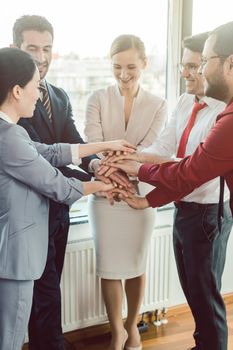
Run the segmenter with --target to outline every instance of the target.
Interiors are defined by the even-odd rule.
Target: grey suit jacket
[[[69,144],[63,144],[47,145],[33,142],[29,137],[27,133],[21,126],[8,123],[0,118],[0,278],[20,280],[32,280],[37,279],[41,276],[46,262],[48,238],[48,197],[56,201],[70,205],[75,201],[81,197],[83,192],[82,184],[78,179],[64,177],[54,166],[63,166],[71,163],[71,152]]]

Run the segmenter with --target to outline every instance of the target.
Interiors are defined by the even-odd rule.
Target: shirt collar
[[[47,84],[45,79],[41,79],[43,80],[40,80],[39,85],[43,87],[45,89],[47,89]]]
[[[201,103],[206,103],[206,105],[212,109],[214,109],[221,104],[224,109],[226,105],[224,102],[214,99],[210,97],[205,96],[198,101]]]
[[[0,118],[9,123],[14,124],[14,123],[9,116],[4,113],[5,112],[0,111]]]

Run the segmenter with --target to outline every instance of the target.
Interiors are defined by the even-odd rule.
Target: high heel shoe
[[[125,346],[125,350],[142,350],[142,344],[140,344],[140,346],[135,347]]]
[[[122,350],[126,349],[125,348],[125,345],[128,338],[128,334],[126,330],[124,330],[124,340],[122,344]]]
[[[142,350],[142,344],[141,341],[139,346],[131,346],[125,345],[125,346],[124,350]],[[140,340],[140,333],[139,335],[139,342]],[[128,333],[127,334],[128,336]],[[127,338],[128,340],[128,337]]]
[[[122,337],[123,339],[122,340],[121,347],[120,345],[121,350],[124,350],[125,349],[125,345],[127,341],[128,337],[128,334],[126,330],[124,329],[123,337]],[[110,345],[106,350],[110,350],[114,347],[115,349],[115,347],[112,343],[112,341]]]

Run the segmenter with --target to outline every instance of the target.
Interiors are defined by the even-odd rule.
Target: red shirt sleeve
[[[233,147],[232,143],[233,135],[233,112],[225,114],[221,118],[212,129],[204,143],[200,145],[192,155],[183,159],[183,160],[178,163],[174,162],[165,163],[160,165],[144,164],[139,170],[139,179],[142,181],[147,182],[157,187],[149,193],[146,197],[150,205],[153,207],[164,205],[172,201],[177,201],[185,196],[204,183],[220,175],[224,175],[233,169]]]

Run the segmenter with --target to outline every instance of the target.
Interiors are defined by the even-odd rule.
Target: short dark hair
[[[202,53],[204,46],[206,40],[207,40],[209,33],[210,32],[205,32],[196,35],[190,36],[184,38],[182,44],[183,48],[189,49],[190,50],[194,52],[197,52]]]
[[[112,58],[115,54],[126,51],[126,50],[131,49],[136,49],[138,52],[141,59],[143,59],[146,57],[144,44],[140,38],[134,35],[130,34],[123,34],[114,39],[111,46],[110,51],[110,57]]]
[[[210,32],[209,36],[214,35],[216,36],[216,41],[213,49],[216,54],[229,56],[229,55],[233,54],[233,21],[226,23],[216,28],[211,32]]]
[[[36,70],[36,65],[32,57],[27,53],[17,48],[2,48],[0,51],[0,105],[4,102],[8,94],[15,85],[19,85],[22,88],[26,86],[29,81],[31,81]]]
[[[53,28],[51,24],[45,17],[36,15],[24,15],[16,20],[13,27],[13,44],[20,48],[21,45],[23,41],[23,32],[29,30],[34,30],[40,32],[48,31],[52,36],[52,40],[54,37],[54,33]]]

